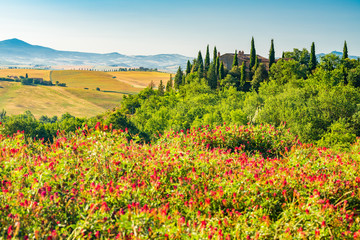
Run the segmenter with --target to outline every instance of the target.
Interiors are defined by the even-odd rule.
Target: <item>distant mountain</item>
[[[9,65],[29,65],[36,66],[36,65],[51,66],[99,66],[137,67],[156,68],[163,70],[174,71],[181,65],[184,69],[188,60],[192,59],[192,58],[177,54],[163,54],[143,56],[144,55],[133,56],[129,56],[116,53],[111,53],[103,54],[68,51],[60,51],[45,47],[30,44],[15,38],[0,42],[0,65],[4,66]]]
[[[343,54],[342,52],[334,51],[332,51],[331,54],[334,54],[340,57],[341,58]],[[328,54],[322,53],[316,55],[318,59],[319,58],[323,56]],[[349,56],[350,59],[357,59],[360,57],[358,56]]]

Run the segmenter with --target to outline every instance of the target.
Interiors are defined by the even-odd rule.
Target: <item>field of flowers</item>
[[[12,137],[0,136],[0,239],[195,239],[316,239],[347,239],[360,238],[360,173],[360,143],[355,143],[347,153],[333,152],[329,149],[318,148],[300,143],[284,126],[276,129],[270,126],[232,126],[222,125],[215,129],[202,128],[179,132],[167,132],[151,145],[129,140],[128,131],[114,130],[107,126],[98,125],[95,129],[83,129],[72,135],[59,134],[52,144],[45,144],[40,141],[26,141],[21,133]]]

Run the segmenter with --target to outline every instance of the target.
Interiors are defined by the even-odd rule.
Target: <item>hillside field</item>
[[[170,74],[168,73],[154,72],[109,72],[109,74],[116,77],[116,80],[138,87],[143,87],[141,88],[147,87],[150,83],[152,80],[157,88],[159,84],[162,79],[164,86],[169,79],[170,79]]]
[[[51,116],[56,115],[60,116],[66,112],[79,117],[87,117],[102,113],[119,105],[124,94],[133,94],[139,92],[149,84],[152,80],[157,83],[162,79],[166,82],[169,78],[169,74],[154,72],[119,72],[113,73],[90,71],[66,70],[53,71],[47,70],[21,69],[2,69],[0,72],[0,77],[17,76],[19,77],[28,74],[29,78],[42,78],[54,82],[66,83],[67,87],[47,86],[25,86],[18,82],[0,82],[0,109],[4,109],[9,115],[22,113],[28,109],[37,117],[44,115]],[[100,87],[100,91],[95,90]]]

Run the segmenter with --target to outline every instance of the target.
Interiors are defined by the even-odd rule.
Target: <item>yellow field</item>
[[[36,86],[29,86],[21,85],[21,83],[9,82],[0,82],[0,109],[5,109],[8,115],[24,113],[26,110],[30,110],[37,118],[43,115],[53,116],[55,115],[60,116],[66,112],[79,117],[87,117],[96,115],[104,112],[119,105],[123,95],[118,93],[107,93],[90,90],[77,89],[60,87]]]
[[[98,87],[102,91],[113,91],[123,93],[129,93],[139,92],[141,89],[134,87],[127,83],[122,82],[117,80],[111,75],[107,73],[98,71],[91,71],[69,70],[57,70],[51,72],[51,79],[54,84],[57,80],[62,83],[66,83],[68,87],[85,89],[86,88],[93,90]]]
[[[124,94],[131,94],[136,93],[148,86],[152,80],[157,87],[161,79],[165,85],[169,78],[170,74],[154,72],[107,72],[89,71],[67,70],[56,70],[52,71],[46,70],[18,69],[2,69],[0,72],[0,77],[15,76],[23,76],[27,73],[30,78],[41,78],[54,82],[66,83],[68,87],[46,86],[25,86],[18,82],[10,82],[0,81],[0,110],[5,109],[8,115],[24,113],[28,109],[37,117],[44,115],[51,116],[55,115],[60,116],[67,112],[75,116],[82,117],[88,117],[97,115],[120,105],[121,100]],[[97,86],[102,91],[96,91]]]
[[[152,72],[146,72],[130,71],[128,72],[111,72],[107,73],[109,74],[116,77],[115,79],[121,82],[123,82],[132,85],[132,86],[145,88],[145,87],[149,86],[150,82],[153,81],[156,87],[159,85],[161,79],[162,81],[165,86],[167,82],[170,78],[170,74],[168,73]]]
[[[5,78],[9,76],[18,76],[16,77],[24,76],[24,78],[27,72],[29,78],[42,78],[45,80],[50,80],[50,70],[46,70],[30,69],[0,69],[0,78]]]

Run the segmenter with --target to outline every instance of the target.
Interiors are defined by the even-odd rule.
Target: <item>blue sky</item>
[[[204,53],[207,43],[212,49],[215,44],[221,53],[232,52],[236,49],[249,52],[251,36],[254,36],[257,53],[264,56],[268,55],[271,39],[274,38],[276,55],[281,57],[281,52],[290,50],[294,48],[310,48],[311,42],[315,41],[317,53],[338,50],[342,51],[344,40],[348,43],[349,54],[360,56],[360,0],[325,1],[321,0],[286,1],[280,0],[267,1],[259,0],[255,1],[231,0],[184,0],[180,1],[166,0],[62,0],[0,0],[2,13],[0,15],[0,40],[12,38],[18,38],[32,44],[45,46],[61,50],[69,50],[104,53],[115,52],[131,55],[145,55],[163,53],[177,53],[189,56],[196,56],[199,49]]]

